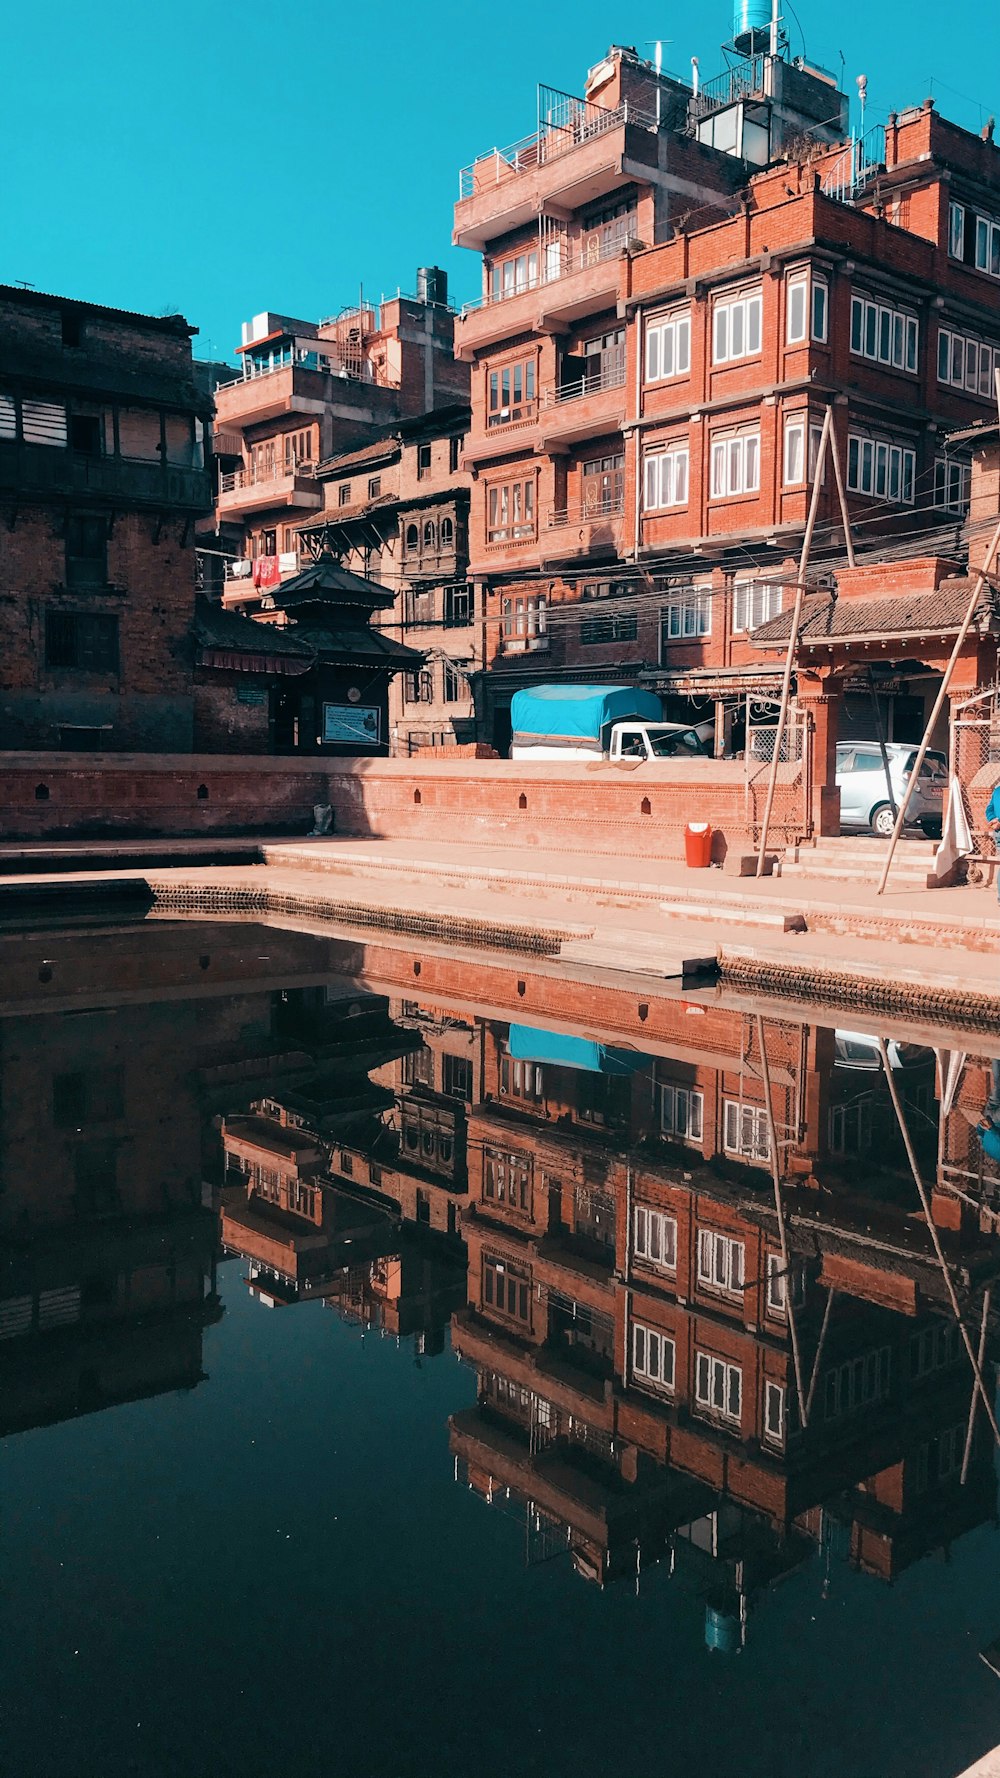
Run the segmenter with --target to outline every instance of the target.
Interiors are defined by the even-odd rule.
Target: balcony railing
[[[597,372],[590,373],[564,384],[549,388],[543,395],[543,405],[550,406],[578,400],[604,391],[623,387],[626,380],[625,365],[620,365]]]
[[[61,446],[0,439],[0,489],[113,499],[128,505],[208,511],[212,505],[211,478],[203,468],[74,451]]]
[[[824,194],[840,202],[851,203],[857,198],[885,163],[885,126],[876,125],[861,137],[854,137],[832,161],[821,176],[821,189]]]
[[[303,463],[290,466],[276,465],[259,468],[253,465],[247,466],[240,470],[221,474],[219,480],[220,494],[226,494],[245,490],[255,487],[270,487],[279,488],[292,486],[297,479],[308,479],[314,476],[314,465]]]
[[[715,112],[751,95],[763,94],[767,57],[762,54],[750,57],[703,84],[697,94],[693,95],[688,104],[689,123],[694,124]]]
[[[216,391],[230,388],[245,382],[252,382],[292,368],[301,368],[324,374],[350,377],[356,380],[373,380],[372,367],[355,356],[351,357],[341,352],[336,341],[324,342],[324,351],[314,351],[288,347],[279,348],[260,360],[244,356],[241,373],[216,384]]]
[[[485,189],[555,160],[583,144],[630,122],[646,129],[656,129],[655,119],[626,102],[613,109],[590,104],[586,100],[548,90],[546,95],[552,102],[546,106],[546,120],[533,132],[506,148],[494,148],[461,170],[459,176],[459,201],[466,199]]]
[[[625,512],[624,494],[595,495],[572,506],[551,508],[546,517],[545,523],[546,529],[557,529],[572,525],[584,525],[608,518],[621,517]]]
[[[225,581],[233,583],[253,584],[254,558],[236,558],[225,562]],[[299,553],[295,551],[286,551],[273,558],[258,558],[258,560],[277,561],[277,574],[281,577],[295,575],[299,570]]]
[[[619,258],[629,239],[635,237],[634,221],[627,232],[599,240],[592,238],[573,246],[566,242],[559,242],[557,252],[543,246],[541,250],[541,271],[533,276],[524,276],[508,288],[489,290],[479,297],[465,302],[461,311],[462,315],[501,303],[569,277],[580,271]]]

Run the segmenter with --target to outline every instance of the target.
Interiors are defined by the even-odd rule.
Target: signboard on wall
[[[378,707],[348,704],[323,703],[322,743],[371,746],[379,743],[381,736],[381,713]]]

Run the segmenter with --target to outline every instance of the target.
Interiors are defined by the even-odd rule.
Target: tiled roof
[[[197,606],[193,629],[195,641],[203,648],[245,653],[281,654],[312,659],[314,651],[308,644],[296,639],[293,631],[275,624],[263,623],[238,613],[224,610],[201,599]]]
[[[934,591],[904,593],[878,598],[865,597],[832,599],[827,593],[809,596],[804,600],[798,640],[814,645],[827,641],[874,639],[880,640],[954,632],[960,628],[966,612],[973,583],[971,577],[956,577],[946,580]],[[792,610],[788,610],[753,631],[751,640],[756,647],[785,647],[791,631]],[[976,616],[980,620],[990,612],[990,596],[985,589]]]
[[[324,460],[318,466],[317,473],[325,477],[331,477],[370,463],[386,461],[399,454],[401,448],[398,435],[394,432],[353,451],[342,453]]]

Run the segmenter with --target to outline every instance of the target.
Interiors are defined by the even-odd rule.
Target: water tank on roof
[[[417,296],[419,301],[428,304],[447,305],[447,273],[438,267],[419,267],[417,271]]]
[[[767,48],[770,34],[771,14],[770,0],[734,0],[733,29],[733,45],[743,54],[759,53]]]

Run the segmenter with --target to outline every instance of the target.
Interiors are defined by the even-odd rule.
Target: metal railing
[[[688,104],[689,122],[694,124],[715,112],[750,95],[764,93],[766,56],[761,54],[749,58],[703,84],[697,94],[693,95]]]
[[[221,494],[237,492],[251,487],[292,485],[299,478],[311,479],[315,472],[314,465],[302,463],[288,466],[275,464],[260,468],[250,465],[240,470],[221,473],[219,480],[219,490]]]
[[[861,137],[852,136],[851,140],[828,166],[821,176],[820,188],[824,194],[840,202],[849,203],[855,200],[871,180],[885,166],[885,126],[877,125],[870,129]]]
[[[216,392],[248,382],[253,382],[290,369],[305,369],[328,375],[346,376],[355,380],[374,380],[370,365],[358,358],[357,354],[347,355],[339,350],[335,341],[329,341],[329,349],[322,351],[311,351],[293,348],[282,348],[268,355],[267,359],[258,361],[248,356],[244,357],[240,375],[215,383]]]
[[[545,520],[546,529],[555,529],[577,524],[586,524],[604,519],[623,516],[625,508],[624,495],[607,495],[587,499],[573,506],[551,508]]]
[[[225,561],[224,577],[227,582],[251,582],[253,577],[253,558],[236,558]],[[292,575],[298,572],[300,560],[298,551],[283,551],[277,557],[279,575]]]
[[[550,388],[543,392],[543,405],[548,406],[570,402],[609,390],[623,387],[626,380],[625,366],[621,365],[598,372],[586,374],[567,383]]]
[[[552,245],[540,248],[540,271],[533,276],[524,278],[508,289],[488,290],[479,297],[463,303],[460,313],[463,318],[468,313],[490,307],[560,281],[578,272],[620,257],[630,237],[628,233],[599,242],[589,239],[574,245],[561,240],[557,253],[552,251]]]
[[[546,118],[535,131],[509,146],[488,151],[459,172],[459,201],[544,164],[548,164],[585,143],[628,123],[655,130],[655,119],[626,102],[614,108],[603,108],[571,95],[551,93]]]

